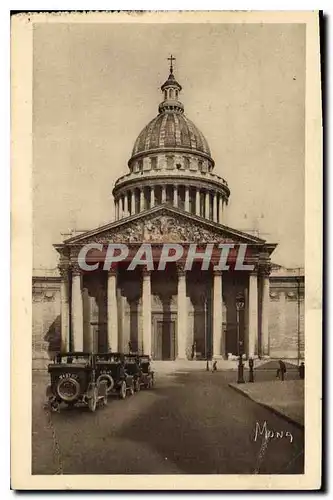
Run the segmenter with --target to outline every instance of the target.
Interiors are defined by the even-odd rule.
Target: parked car
[[[141,371],[141,385],[146,388],[151,388],[153,387],[155,382],[154,377],[154,372],[151,368],[150,357],[149,355],[140,355],[139,358],[139,363]]]
[[[129,354],[125,355],[125,367],[126,373],[127,373],[133,377],[134,390],[136,392],[140,391],[140,388],[143,383],[142,378],[142,369],[141,369],[139,356],[136,354]]]
[[[97,381],[95,354],[79,352],[68,352],[56,354],[53,363],[49,364],[48,369],[51,381],[46,390],[47,399],[51,409],[59,412],[61,403],[65,403],[69,407],[79,404],[87,405],[91,411],[95,411],[99,403],[107,405],[107,384],[104,380]]]
[[[98,381],[107,381],[107,395],[118,395],[121,399],[125,399],[127,394],[134,395],[134,377],[125,370],[125,356],[121,353],[98,353],[96,356],[96,373]]]

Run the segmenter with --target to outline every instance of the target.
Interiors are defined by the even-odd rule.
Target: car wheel
[[[97,402],[97,391],[98,390],[94,389],[92,395],[88,400],[88,406],[90,411],[94,412],[96,410]]]
[[[112,391],[114,387],[114,381],[111,375],[107,373],[102,373],[97,379],[97,385],[104,380],[108,381],[107,382],[107,392],[109,395]]]
[[[119,395],[121,399],[125,399],[126,397],[126,383],[124,380],[122,383],[121,381],[120,392],[119,390]]]
[[[56,387],[56,391],[59,398],[65,402],[74,402],[78,398],[80,391],[80,384],[75,378],[71,377],[67,377],[59,380]]]

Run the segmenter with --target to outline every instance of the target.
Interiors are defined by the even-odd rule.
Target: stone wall
[[[32,339],[33,361],[33,369],[45,369],[54,352],[59,351],[60,347],[61,324],[60,321],[60,279],[51,277],[33,277],[32,298]]]
[[[270,357],[275,358],[304,358],[304,275],[298,275],[282,268],[275,272],[273,271],[270,281],[270,296],[269,329]]]

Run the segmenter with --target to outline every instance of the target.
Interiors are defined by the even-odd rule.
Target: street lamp
[[[244,309],[245,303],[245,302],[244,298],[242,294],[238,293],[236,297],[236,304],[237,326],[237,347],[239,359],[238,360],[238,378],[237,383],[244,383],[244,374],[243,353],[243,349],[241,349],[243,343],[240,339],[240,311]]]
[[[245,303],[245,301],[243,295],[239,293],[236,297],[236,305],[237,325],[237,351],[239,356],[240,354],[240,347],[241,343],[240,338],[240,311],[244,309]]]
[[[208,326],[208,316],[207,318],[208,308],[207,299],[205,296],[204,301],[204,312],[205,330],[205,351],[206,367],[206,371],[209,371],[208,352],[207,344],[208,342],[208,330],[207,332]]]

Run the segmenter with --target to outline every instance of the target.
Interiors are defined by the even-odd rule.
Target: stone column
[[[140,211],[141,213],[144,209],[144,188],[141,188],[140,191]]]
[[[189,192],[189,187],[187,186],[185,186],[185,211],[189,212],[190,211],[190,207]]]
[[[206,191],[205,196],[205,218],[208,219],[210,218],[210,195],[209,191]]]
[[[143,348],[144,354],[151,355],[151,336],[152,330],[151,325],[152,321],[151,310],[151,274],[149,271],[143,270],[142,300],[142,311],[143,333]]]
[[[127,217],[129,215],[128,212],[128,192],[126,192],[124,196],[124,217]]]
[[[254,359],[256,342],[258,337],[258,285],[257,272],[249,274],[249,304],[248,315],[249,313],[248,322],[248,333],[249,337],[248,342],[248,357]]]
[[[219,223],[222,224],[223,224],[224,219],[223,214],[223,208],[224,202],[223,197],[224,196],[220,195],[220,199],[219,214]]]
[[[178,186],[176,186],[178,185],[174,186],[173,197],[173,203],[174,207],[178,207]]]
[[[166,201],[166,185],[163,185],[162,188],[162,203],[165,203]]]
[[[153,185],[151,188],[150,196],[151,194],[150,206],[151,208],[155,206],[155,188]]]
[[[261,277],[262,294],[261,295],[262,299],[261,310],[261,355],[266,358],[269,357],[269,305],[270,301],[269,292],[269,277],[270,271],[269,267],[262,270]]]
[[[136,206],[135,189],[133,189],[131,193],[131,215],[134,215],[135,213]]]
[[[196,207],[195,212],[197,216],[200,216],[200,191],[197,187],[196,190]]]
[[[222,326],[223,318],[223,307],[222,284],[222,271],[215,271],[214,274],[213,297],[213,358],[220,358],[224,356],[225,352],[225,340],[223,337],[223,330]]]
[[[63,352],[70,351],[71,347],[70,345],[69,332],[69,285],[68,266],[63,266],[59,265],[59,269],[61,276],[60,294],[61,304],[61,351]]]
[[[72,329],[73,337],[72,342],[74,351],[78,352],[82,352],[84,348],[83,345],[83,304],[82,300],[81,279],[81,272],[77,265],[74,265],[72,272]]]
[[[124,214],[123,207],[123,195],[121,195],[119,199],[119,219],[123,218]]]
[[[218,218],[217,205],[217,193],[214,193],[213,198],[213,220],[214,222],[218,222]]]
[[[112,352],[118,352],[118,319],[117,296],[117,291],[116,287],[117,277],[117,271],[111,268],[108,272],[107,287],[107,310],[108,324],[107,328],[108,340],[108,349]]]
[[[177,266],[178,272],[178,297],[177,312],[177,359],[186,359],[186,348],[187,326],[187,309],[186,286],[186,273],[182,266]]]

